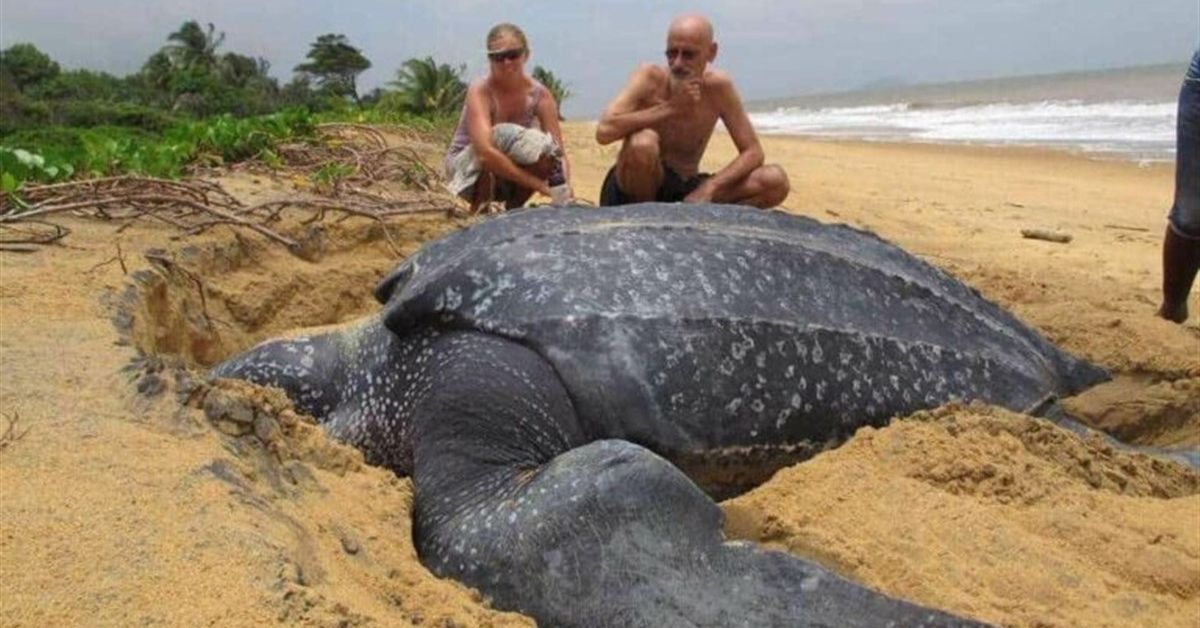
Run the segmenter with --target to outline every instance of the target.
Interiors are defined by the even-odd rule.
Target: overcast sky
[[[0,0],[0,47],[31,42],[67,68],[90,68],[122,75],[135,71],[185,19],[214,23],[227,36],[222,50],[267,58],[276,77],[286,81],[317,35],[344,33],[374,64],[359,80],[363,92],[388,82],[404,59],[431,55],[440,62],[466,63],[471,76],[484,72],[483,47],[487,28],[500,21],[512,21],[527,31],[533,51],[531,65],[542,64],[568,82],[575,95],[564,107],[568,117],[594,116],[618,89],[638,61],[660,61],[666,24],[677,13],[695,9],[711,16],[720,48],[716,64],[732,72],[744,99],[753,100],[824,91],[842,91],[881,81],[920,83],[1160,63],[1184,63],[1200,41],[1200,0],[717,0],[688,2],[633,0],[340,0],[332,2],[289,0]]]

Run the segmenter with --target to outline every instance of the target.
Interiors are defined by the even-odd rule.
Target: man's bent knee
[[[651,129],[644,129],[630,135],[626,140],[622,157],[626,160],[632,160],[641,163],[657,163],[660,155],[660,141],[658,133]]]
[[[663,174],[660,159],[659,134],[653,130],[644,129],[628,136],[619,156],[615,174],[618,185],[627,202],[644,202],[654,200],[656,191],[661,183]]]
[[[790,181],[784,169],[776,164],[761,166],[755,174],[759,186],[762,191],[758,195],[759,206],[766,208],[777,206],[785,200],[790,191]]]

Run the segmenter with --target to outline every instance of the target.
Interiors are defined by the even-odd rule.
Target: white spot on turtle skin
[[[314,366],[314,362],[313,358],[309,355],[305,355],[300,358],[300,363],[305,369],[310,369]]]
[[[463,299],[461,293],[453,286],[448,286],[437,299],[434,308],[439,311],[455,310],[461,306]]]

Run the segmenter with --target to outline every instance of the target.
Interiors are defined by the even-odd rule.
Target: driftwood
[[[1038,229],[1022,229],[1021,233],[1024,238],[1040,240],[1058,243],[1070,243],[1074,237],[1069,234],[1061,233]]]
[[[19,253],[32,253],[42,250],[41,246],[33,244],[10,244],[0,243],[0,251]]]

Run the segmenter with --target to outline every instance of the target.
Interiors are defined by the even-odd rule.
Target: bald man
[[[601,116],[595,137],[602,146],[623,139],[616,165],[607,174],[601,192],[600,205],[615,205],[649,201],[672,202],[713,202],[749,205],[764,208],[776,206],[786,198],[790,188],[787,174],[777,165],[764,165],[764,153],[729,74],[708,67],[718,54],[712,26],[703,16],[691,14],[673,19],[667,34],[666,66],[641,64]],[[699,173],[699,164],[719,118],[724,124],[739,154],[733,161],[714,174]]]

